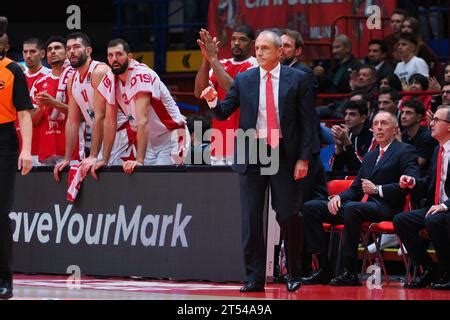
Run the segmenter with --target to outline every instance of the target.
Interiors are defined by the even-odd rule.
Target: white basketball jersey
[[[93,104],[94,98],[94,89],[92,86],[92,74],[94,70],[101,62],[97,61],[91,60],[88,70],[83,78],[77,70],[73,76],[72,91],[72,95],[79,107],[85,119],[86,123],[91,128],[93,124],[94,114],[94,108]]]
[[[145,92],[150,94],[151,100],[151,108],[149,108],[149,136],[152,137],[158,136],[172,130],[185,127],[185,118],[180,112],[168,89],[161,81],[159,77],[154,71],[144,64],[140,64],[135,60],[131,60],[129,65],[127,78],[125,83],[123,83],[109,71],[99,86],[99,91],[111,105],[115,100],[119,104],[120,108],[127,117],[133,130],[137,130],[135,97],[139,93]]]

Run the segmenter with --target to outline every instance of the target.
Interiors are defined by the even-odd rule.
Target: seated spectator
[[[441,87],[446,83],[450,83],[450,63],[447,63],[444,68],[443,72],[441,76],[439,76],[443,79],[440,81],[434,77],[430,77],[429,82],[429,90],[436,91],[441,91]]]
[[[426,112],[431,109],[432,99],[432,95],[424,95],[414,96],[404,95],[399,104],[399,110],[401,111],[403,105],[405,101],[416,100],[423,104],[425,108],[425,113],[422,120],[421,125],[428,126],[428,123],[426,119]],[[415,74],[410,78],[408,91],[428,91],[428,79],[420,74]]]
[[[394,89],[399,92],[402,91],[402,84],[399,78],[393,73],[392,73],[387,76],[381,79],[379,83],[379,91],[381,91],[383,89]]]
[[[398,107],[399,102],[401,98],[399,92],[393,89],[384,89],[380,91],[378,98],[378,111],[386,111],[391,113],[396,116],[397,119],[400,119],[400,113]]]
[[[420,267],[422,271],[419,277],[414,279],[409,283],[405,283],[404,287],[413,289],[424,288],[431,284],[431,289],[444,290],[450,290],[450,217],[449,213],[450,201],[450,183],[448,166],[450,151],[450,106],[442,106],[436,111],[431,124],[432,136],[439,142],[439,146],[435,149],[427,176],[422,178],[411,177],[407,175],[400,178],[399,182],[400,188],[411,191],[413,195],[426,199],[425,206],[419,209],[398,214],[393,221],[395,230],[406,248],[415,266]],[[441,274],[440,278],[436,277],[436,270],[432,259],[428,253],[426,244],[420,236],[420,230],[426,229],[436,253]]]
[[[441,94],[442,100],[442,104],[446,105],[450,105],[450,82],[449,82],[445,84],[444,85],[441,92],[442,96]]]
[[[399,127],[395,117],[390,113],[381,111],[375,116],[373,124],[374,136],[378,143],[378,147],[364,156],[358,175],[349,189],[337,195],[332,195],[329,201],[312,200],[305,203],[303,212],[306,247],[310,253],[317,254],[319,268],[306,277],[302,278],[302,284],[324,284],[329,282],[331,276],[330,265],[327,255],[327,249],[323,227],[324,222],[335,224],[344,224],[342,251],[342,256],[345,268],[343,273],[331,280],[330,284],[337,286],[361,286],[361,282],[358,276],[359,271],[358,260],[358,244],[360,240],[361,225],[363,221],[369,221],[376,222],[390,220],[403,208],[406,192],[398,187],[398,181],[402,175],[418,177],[420,173],[414,148],[407,144],[397,141],[394,136]]]
[[[421,169],[427,169],[433,152],[437,144],[436,140],[432,138],[430,129],[426,126],[421,125],[422,118],[424,117],[426,111],[424,105],[420,102],[416,100],[409,100],[404,102],[401,112],[401,123],[403,128],[402,133],[402,141],[415,146],[418,156],[418,164]]]
[[[415,36],[418,41],[417,57],[422,58],[428,65],[431,70],[433,68],[434,64],[438,62],[438,58],[431,48],[423,41],[421,35],[420,30],[420,26],[419,22],[416,18],[412,17],[407,17],[404,21],[402,25],[401,32],[404,33],[409,33]]]
[[[332,53],[337,63],[331,74],[327,75],[323,66],[317,66],[314,68],[314,72],[319,82],[323,81],[323,77],[331,79],[331,83],[332,87],[329,91],[336,93],[348,93],[351,91],[349,86],[350,74],[352,71],[356,72],[359,68],[361,64],[351,53],[352,51],[352,44],[350,38],[347,36],[342,34],[335,37],[332,46]]]
[[[427,64],[423,59],[416,56],[416,54],[418,43],[417,39],[413,35],[409,33],[401,33],[399,37],[398,46],[397,50],[401,59],[401,62],[397,63],[394,73],[400,78],[405,91],[408,87],[408,84],[411,76],[417,73],[421,74],[428,78],[429,76],[429,68]]]
[[[371,96],[369,96],[367,92],[363,90],[356,90],[351,92],[351,96],[348,101],[363,101],[367,106],[368,112],[367,114],[366,125],[370,128],[372,124],[372,121],[374,117],[377,112],[377,98],[375,94]],[[343,104],[343,107],[345,107],[345,104]]]
[[[409,16],[408,12],[402,9],[396,8],[391,15],[390,24],[393,33],[385,37],[384,40],[387,44],[388,48],[388,55],[387,57],[388,61],[395,63],[399,60],[396,54],[397,45],[401,31],[402,24],[405,18]]]
[[[367,105],[365,101],[350,101],[345,108],[345,124],[335,125],[330,129],[333,135],[335,147],[334,154],[330,160],[330,169],[343,171],[345,170],[352,171],[356,171],[360,169],[363,158],[366,153],[373,150],[376,146],[376,142],[373,138],[373,134],[366,122],[368,111]]]
[[[429,126],[435,111],[439,105],[450,105],[450,82],[447,83],[443,84],[440,96],[434,97],[432,104],[431,109],[426,112],[426,118]]]
[[[374,67],[377,73],[377,81],[386,77],[394,72],[394,67],[387,61],[388,47],[385,41],[377,39],[372,39],[368,45],[368,54],[367,59],[370,65]]]
[[[349,85],[352,91],[357,90],[362,90],[366,91],[368,95],[372,96],[376,94],[378,90],[377,83],[377,75],[376,71],[374,67],[369,65],[362,65],[356,73],[352,73],[349,83]]]
[[[346,105],[349,101],[358,101],[363,100],[367,102],[367,91],[363,90],[355,90],[350,93],[350,98],[336,101],[326,106],[315,107],[320,119],[344,119],[344,109]],[[369,112],[369,116],[371,115],[372,109],[368,103]]]
[[[443,83],[450,83],[450,63],[448,63],[445,65],[444,72],[444,79]]]

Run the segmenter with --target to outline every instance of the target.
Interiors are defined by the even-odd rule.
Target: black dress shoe
[[[434,275],[434,269],[431,267],[427,267],[429,268],[426,268],[417,281],[411,281],[410,283],[406,283],[403,288],[412,289],[417,289],[424,288],[428,286],[432,283],[433,273]]]
[[[299,289],[300,288],[302,283],[300,278],[290,277],[287,282],[287,289],[289,292],[293,292]]]
[[[9,281],[0,279],[0,299],[9,299],[13,297],[12,282],[13,281]]]
[[[450,290],[450,273],[445,273],[440,280],[439,279],[436,283],[432,283],[431,286],[432,289],[441,290]]]
[[[248,281],[242,288],[241,286],[240,292],[246,293],[247,292],[263,292],[265,291],[263,282],[261,283],[254,281]]]
[[[450,281],[449,281],[445,283],[440,282],[442,283],[440,283],[432,284],[431,287],[432,289],[439,290],[450,290]]]
[[[347,270],[341,274],[331,280],[329,284],[333,286],[361,286],[362,284],[358,276],[358,274],[350,272]]]
[[[302,280],[302,284],[306,285],[327,284],[331,281],[331,277],[330,273],[320,268],[315,271],[313,271],[308,275],[304,277],[302,277],[301,282]]]

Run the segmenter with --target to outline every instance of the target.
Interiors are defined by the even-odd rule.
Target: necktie
[[[266,105],[267,127],[267,135],[268,143],[272,148],[276,148],[279,143],[279,131],[276,112],[275,108],[274,97],[273,87],[272,82],[271,75],[268,71],[267,75],[266,86]]]
[[[384,151],[385,150],[381,149],[380,150],[377,162],[378,163],[383,156],[384,155]]]
[[[377,160],[377,164],[381,158],[382,158],[384,154],[384,150],[382,149],[380,149],[379,155]],[[369,196],[368,194],[364,194],[363,198],[362,198],[361,202],[366,202],[368,200]]]
[[[436,177],[435,194],[434,204],[437,205],[439,204],[440,196],[441,175],[442,167],[443,153],[444,149],[442,145],[439,150],[437,161]]]

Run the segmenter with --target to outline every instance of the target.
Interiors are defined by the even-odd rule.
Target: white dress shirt
[[[450,141],[448,141],[443,145],[444,149],[442,163],[441,178],[440,191],[439,204],[447,211],[448,211],[448,207],[443,203],[449,199],[449,197],[445,192],[445,185],[448,171],[448,167],[450,156]],[[416,181],[413,177],[413,182],[411,186],[410,187],[411,189],[415,188],[416,184]]]
[[[259,101],[257,121],[256,126],[257,134],[259,138],[267,138],[267,122],[266,99],[266,87],[267,75],[268,71],[260,67],[260,84]],[[279,93],[279,89],[280,71],[281,67],[279,63],[275,68],[270,71],[272,79],[273,94],[274,100],[275,109],[277,116],[278,129],[280,128],[279,107],[278,103]],[[280,132],[280,139],[281,137],[281,129]]]
[[[449,161],[450,155],[450,141],[448,141],[443,145],[444,149],[442,162],[441,179],[439,201],[440,205],[441,204],[449,199],[448,195],[445,192],[445,186],[447,175]],[[444,207],[446,207],[445,204]]]
[[[266,85],[267,75],[268,71],[260,67],[260,84],[259,101],[256,128],[258,138],[267,138],[267,123],[266,100]],[[278,100],[279,96],[279,86],[281,65],[279,63],[275,68],[270,71],[272,79],[272,84],[275,109],[277,116],[278,129],[280,127],[280,120]],[[217,103],[217,97],[211,101],[206,101],[211,109],[216,107]],[[280,129],[279,136],[282,139],[282,134]]]

